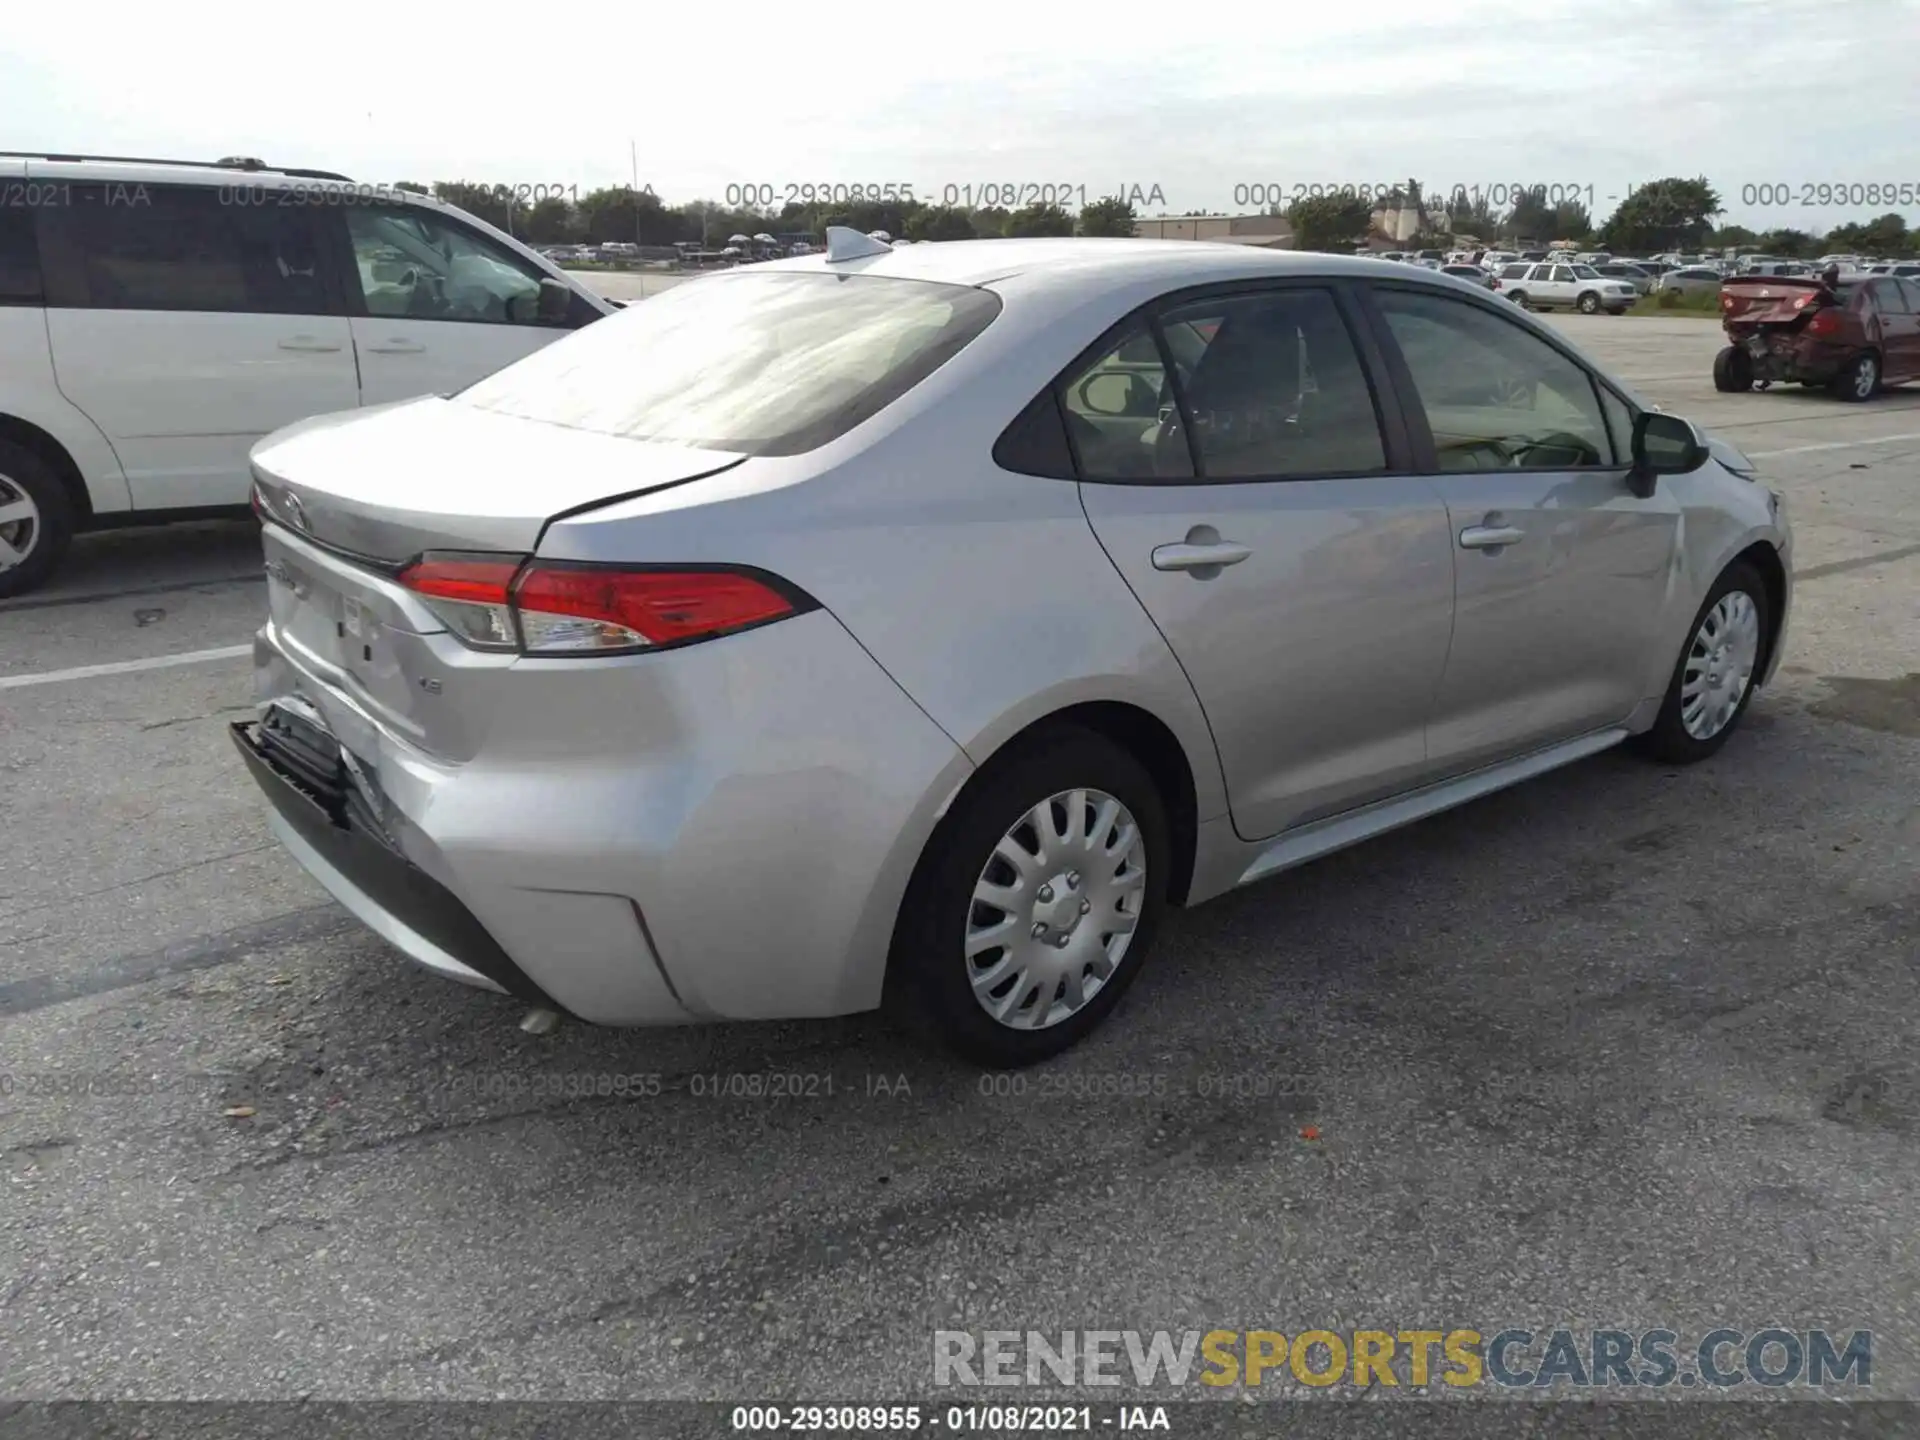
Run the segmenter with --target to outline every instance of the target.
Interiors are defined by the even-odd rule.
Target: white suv
[[[1514,273],[1519,267],[1507,266],[1500,276],[1503,293],[1523,308],[1546,309],[1565,305],[1591,315],[1603,309],[1614,315],[1622,314],[1638,298],[1633,284],[1604,277],[1589,265],[1559,259],[1528,265],[1519,274]]]
[[[272,170],[253,160],[204,164],[0,152],[0,597],[26,592],[47,579],[76,530],[243,511],[250,493],[249,450],[257,439],[299,418],[462,388],[615,308],[524,245],[461,210],[428,197],[313,170]]]

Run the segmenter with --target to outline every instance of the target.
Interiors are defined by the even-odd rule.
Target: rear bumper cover
[[[652,1025],[844,1015],[879,1005],[898,905],[942,807],[973,769],[969,760],[828,612],[817,611],[702,645],[657,654],[512,664],[442,646],[431,662],[462,709],[447,731],[473,743],[458,755],[431,753],[404,736],[371,695],[269,622],[255,637],[255,695],[263,704],[295,696],[313,709],[375,795],[370,818],[317,804],[275,772],[243,726],[234,739],[273,807],[273,827],[296,860],[366,924],[417,962],[444,976],[494,987],[600,1025]]]
[[[1848,344],[1833,344],[1806,336],[1774,337],[1763,331],[1759,333],[1729,334],[1729,341],[1748,353],[1756,379],[1772,381],[1805,381],[1823,383],[1834,378],[1859,350]]]
[[[273,808],[272,829],[290,852],[350,912],[417,962],[441,975],[556,1009],[562,1008],[519,968],[466,906],[442,885],[355,822],[351,814],[335,818],[264,752],[256,737],[258,721],[230,725],[230,734],[252,777]]]

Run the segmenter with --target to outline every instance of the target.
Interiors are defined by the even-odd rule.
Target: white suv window
[[[0,204],[0,305],[36,305],[42,301],[42,285],[33,210],[24,206]]]
[[[361,291],[369,315],[443,321],[534,325],[556,323],[540,317],[540,281],[547,276],[524,260],[454,220],[419,206],[347,206],[345,212]]]
[[[1511,469],[1566,470],[1610,465],[1613,447],[1591,378],[1582,367],[1520,325],[1487,308],[1448,297],[1382,289],[1376,292],[1379,306],[1410,370],[1437,449],[1440,470],[1451,473]]]
[[[81,293],[60,298],[60,303],[107,309],[201,311],[267,314],[324,314],[330,311],[309,212],[298,208],[234,202],[213,187],[71,185],[70,203],[43,213],[56,227],[63,266]]]

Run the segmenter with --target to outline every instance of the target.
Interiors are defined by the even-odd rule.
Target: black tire
[[[1713,363],[1712,372],[1716,391],[1735,393],[1751,391],[1754,380],[1752,358],[1743,347],[1728,345],[1719,351]]]
[[[1601,307],[1600,297],[1594,292],[1584,292],[1578,297],[1577,308],[1582,314],[1592,315],[1598,312]]]
[[[1119,1002],[1148,959],[1164,900],[1171,855],[1164,804],[1148,772],[1131,754],[1100,735],[1074,726],[1044,732],[987,762],[929,841],[903,903],[889,964],[886,1003],[895,1016],[978,1065],[1011,1069],[1039,1062],[1068,1049],[1092,1031]],[[975,909],[974,888],[1000,840],[1025,812],[1058,793],[1078,788],[1100,789],[1121,802],[1134,816],[1145,851],[1145,876],[1133,938],[1110,977],[1080,1010],[1043,1029],[1012,1028],[988,1014],[974,994],[963,939]]]
[[[1871,398],[1880,388],[1880,358],[1872,351],[1863,351],[1846,364],[1829,382],[1829,391],[1838,399],[1852,403],[1861,403]]]
[[[1520,309],[1525,310],[1529,309],[1529,301],[1525,291],[1517,291],[1510,294],[1510,298]]]
[[[25,560],[0,569],[0,597],[19,596],[40,587],[52,573],[70,545],[74,530],[73,500],[57,474],[39,455],[10,441],[0,440],[0,506],[21,497],[31,501],[37,513],[34,518],[0,525],[0,536],[15,550],[25,549]]]
[[[1670,765],[1691,765],[1715,754],[1737,729],[1753,697],[1761,667],[1774,637],[1767,590],[1758,572],[1749,562],[1739,561],[1730,566],[1717,578],[1691,623],[1669,681],[1663,704],[1653,727],[1632,740],[1633,748],[1648,758]],[[1682,718],[1682,689],[1695,641],[1707,616],[1723,597],[1737,590],[1745,593],[1757,609],[1760,643],[1752,678],[1727,723],[1714,735],[1703,740],[1689,733]]]

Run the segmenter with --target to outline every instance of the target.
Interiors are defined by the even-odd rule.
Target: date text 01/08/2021
[[[995,207],[1013,209],[1042,204],[1077,209],[1108,199],[1117,199],[1135,207],[1167,208],[1166,196],[1161,184],[1129,182],[1112,185],[1088,184],[1078,181],[976,181],[928,186],[904,182],[867,183],[754,181],[729,183],[721,196],[727,206],[757,209],[816,204],[904,203],[964,209]]]
[[[1510,208],[1524,201],[1550,208],[1573,203],[1591,211],[1598,200],[1617,201],[1618,195],[1598,196],[1594,184],[1574,182],[1479,182],[1468,184],[1440,185],[1404,181],[1368,182],[1325,181],[1315,182],[1251,181],[1234,184],[1232,202],[1239,207],[1284,207],[1303,200],[1340,199],[1387,204],[1408,203],[1416,185],[1423,204],[1427,209],[1486,206],[1496,210]],[[1630,193],[1636,187],[1629,185],[1623,193]]]

